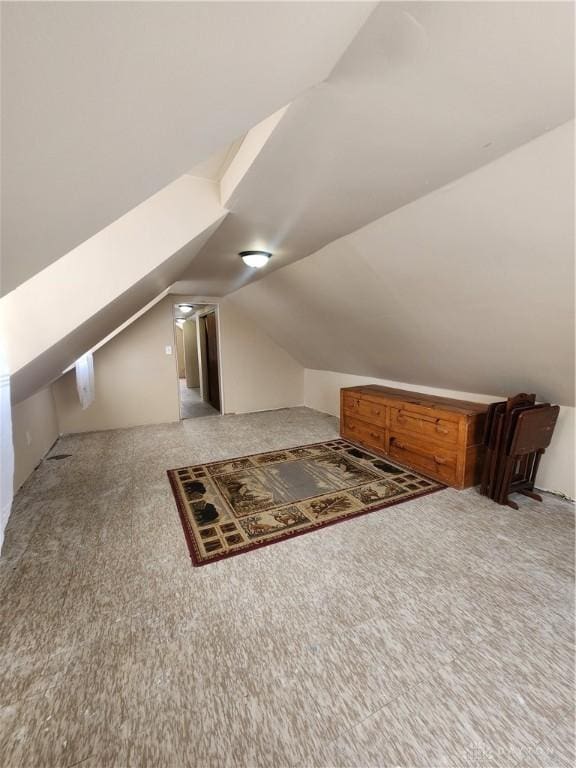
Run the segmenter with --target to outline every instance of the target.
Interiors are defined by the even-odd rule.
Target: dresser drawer
[[[343,417],[341,428],[341,433],[343,437],[375,447],[381,450],[385,449],[385,430],[379,429],[377,425],[372,426],[367,423],[352,417],[345,413]]]
[[[395,430],[412,433],[439,442],[455,444],[458,442],[459,432],[459,423],[455,421],[451,421],[441,418],[435,418],[431,416],[424,416],[418,413],[403,409],[393,408],[390,411],[390,429]]]
[[[457,476],[457,453],[424,441],[401,434],[391,432],[389,446],[389,453],[390,457],[397,459],[399,463],[415,468],[448,484],[456,484]]]
[[[344,398],[344,411],[355,418],[358,418],[371,424],[375,424],[382,428],[386,427],[386,421],[387,409],[385,405],[372,402],[368,400],[349,398]]]
[[[343,438],[362,444],[367,449],[373,448],[401,464],[456,488],[468,487],[478,481],[482,466],[482,429],[488,405],[376,385],[365,385],[341,389],[341,434]]]
[[[342,405],[343,409],[351,415],[357,415],[359,412],[360,404],[361,400],[360,397],[349,394],[344,394],[342,401]]]
[[[386,425],[386,415],[387,409],[385,405],[372,402],[368,400],[360,400],[358,411],[360,417],[380,426],[385,427]]]

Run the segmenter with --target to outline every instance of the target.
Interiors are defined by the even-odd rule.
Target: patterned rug
[[[413,471],[406,469],[343,440],[332,441],[200,465],[167,470],[193,563],[198,566],[243,553],[438,490],[444,486]]]

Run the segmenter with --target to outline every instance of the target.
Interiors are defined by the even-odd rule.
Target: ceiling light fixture
[[[178,307],[183,313],[187,314],[191,312],[194,308],[192,305],[188,304],[179,304]]]
[[[239,255],[247,266],[249,267],[258,269],[264,267],[268,262],[272,255],[271,253],[264,251],[249,250],[240,252]]]

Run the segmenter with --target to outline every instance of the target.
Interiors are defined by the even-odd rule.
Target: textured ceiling
[[[573,61],[573,7],[571,3],[406,2],[380,4],[326,81],[295,100],[227,205],[232,212],[182,277],[193,282],[200,293],[222,295],[312,252],[331,241],[491,161],[572,117],[574,92]],[[245,269],[237,256],[238,250],[258,248],[274,251],[274,259],[261,273]]]
[[[373,8],[371,3],[54,2],[2,2],[2,290],[4,294],[81,243],[213,153],[238,138],[258,122],[327,76]]]

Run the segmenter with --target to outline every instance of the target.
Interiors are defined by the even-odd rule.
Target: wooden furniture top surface
[[[488,404],[449,398],[376,385],[367,385],[363,386],[348,387],[341,390],[344,394],[361,395],[370,398],[396,400],[427,408],[435,408],[465,415],[476,415],[485,413],[488,408]]]

